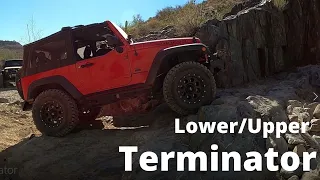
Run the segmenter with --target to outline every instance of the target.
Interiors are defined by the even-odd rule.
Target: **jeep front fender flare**
[[[211,54],[209,48],[205,45],[201,43],[196,43],[192,44],[188,44],[176,46],[171,47],[164,49],[157,53],[154,59],[147,78],[146,83],[147,84],[152,86],[156,78],[162,63],[168,60],[168,58],[165,58],[173,54],[178,53],[190,51],[202,51],[203,46],[204,47],[206,48],[204,52],[204,53],[209,54]]]
[[[48,77],[37,80],[31,83],[28,89],[27,99],[30,100],[30,99],[34,99],[38,92],[40,87],[48,87],[49,90],[51,85],[57,85],[61,87],[65,91],[71,95],[74,99],[78,100],[82,97],[82,93],[70,82],[64,77],[62,76],[51,76],[53,77]]]

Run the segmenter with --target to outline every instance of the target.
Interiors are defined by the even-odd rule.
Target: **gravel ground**
[[[22,100],[19,96],[16,90],[12,89],[0,89],[0,99],[2,102],[6,102],[2,100],[8,99],[8,103],[0,103],[0,134],[3,136],[0,140],[0,149],[1,151],[5,149],[18,143],[25,138],[33,134],[39,135],[40,134],[37,130],[33,123],[30,112],[22,112],[21,107]]]

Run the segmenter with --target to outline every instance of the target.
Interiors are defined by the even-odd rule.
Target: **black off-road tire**
[[[163,86],[163,92],[164,98],[169,107],[174,111],[182,115],[186,115],[196,113],[200,107],[206,105],[210,104],[214,99],[216,92],[216,85],[214,77],[211,71],[205,66],[199,63],[191,61],[187,61],[179,64],[173,67],[167,74],[164,81]],[[193,98],[190,101],[190,96]]]
[[[76,127],[79,122],[79,113],[77,105],[74,99],[68,95],[68,94],[61,90],[55,89],[51,89],[43,92],[35,99],[32,110],[33,118],[35,124],[38,130],[44,134],[48,136],[61,137],[66,135],[72,131]],[[62,111],[61,115],[63,118],[59,121],[61,121],[57,127],[52,127],[46,124],[43,119],[41,115],[44,111],[43,108],[52,102],[57,103],[61,107]]]

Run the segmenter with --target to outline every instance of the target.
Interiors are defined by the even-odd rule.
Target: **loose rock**
[[[320,136],[313,135],[312,137],[319,143],[320,143]]]
[[[288,145],[284,138],[282,137],[278,138],[277,139],[275,135],[271,134],[267,140],[266,142],[266,146],[269,150],[269,148],[274,148],[275,151],[282,155],[283,154],[288,151]]]
[[[307,173],[304,173],[301,179],[302,180],[320,180],[320,177],[319,176],[315,174],[310,172],[305,172]]]
[[[307,152],[307,151],[304,145],[300,144],[301,145],[297,145],[294,149],[293,152],[295,152],[299,157],[303,157],[303,153],[306,152]]]
[[[319,104],[318,102],[314,102],[314,103],[309,104],[308,103],[307,108],[310,108],[310,111],[313,113],[314,112],[316,108]]]
[[[9,100],[5,98],[0,98],[0,103],[9,103]]]
[[[300,134],[291,134],[287,133],[289,134],[285,134],[285,139],[287,140],[288,144],[295,145],[303,144],[304,146],[306,143],[306,142]]]
[[[302,107],[303,105],[300,101],[296,100],[289,100],[288,103],[288,105],[291,105],[293,107]]]
[[[309,113],[310,112],[302,112],[304,113],[300,113],[298,117],[298,121],[301,122],[310,122],[311,118],[312,118]]]
[[[312,120],[311,121],[311,126],[310,131],[315,132],[320,132],[320,119],[314,119]]]
[[[290,105],[286,107],[288,108],[286,110],[287,114],[291,115],[293,113],[293,109],[294,107]]]
[[[318,104],[315,109],[313,113],[313,116],[317,118],[320,118],[320,104]]]
[[[299,119],[297,115],[289,115],[288,117],[291,123],[292,122],[299,122]]]
[[[301,177],[303,173],[303,166],[301,162],[299,166],[297,169],[298,170],[292,171],[286,171],[282,168],[280,171],[280,175],[284,178],[287,179],[293,177],[291,176],[296,176]]]
[[[288,179],[289,180],[300,180],[298,176],[296,175],[293,176]]]

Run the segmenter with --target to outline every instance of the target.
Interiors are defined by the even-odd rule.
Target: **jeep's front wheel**
[[[164,81],[163,88],[164,99],[170,108],[181,115],[185,115],[189,114],[196,113],[198,109],[202,106],[210,104],[213,100],[215,96],[216,90],[216,85],[214,77],[210,70],[205,66],[199,63],[195,62],[184,62],[177,65],[170,70],[166,76]]]
[[[77,105],[74,99],[64,92],[60,90],[55,89],[51,89],[43,92],[36,98],[33,104],[32,113],[34,122],[38,130],[44,134],[50,136],[61,137],[66,135],[72,131],[75,128],[79,121],[79,114],[78,110]]]

